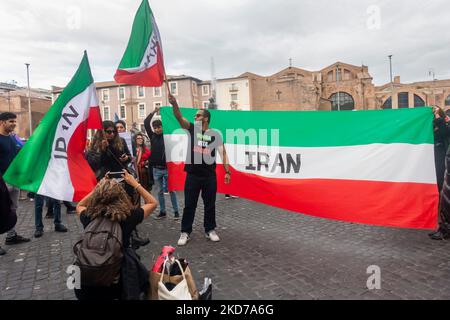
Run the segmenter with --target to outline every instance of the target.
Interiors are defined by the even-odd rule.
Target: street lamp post
[[[31,138],[32,132],[32,119],[31,106],[31,102],[30,85],[29,72],[29,68],[30,64],[29,63],[25,63],[27,70],[27,75],[28,93],[28,106],[29,124],[29,129],[30,133],[29,135]]]
[[[391,90],[391,108],[393,108],[393,102],[394,98],[393,100],[394,90],[393,80],[392,69],[392,55],[389,55],[388,58],[389,58],[390,68],[390,74]]]
[[[339,64],[337,64],[336,69],[336,73],[337,89],[337,103],[338,111],[340,111],[340,101],[339,84],[340,73],[339,70]]]
[[[393,82],[392,73],[392,55],[389,55],[388,58],[389,58],[390,66],[390,80],[391,84]]]

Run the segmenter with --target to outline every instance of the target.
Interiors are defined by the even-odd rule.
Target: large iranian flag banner
[[[5,181],[24,190],[51,197],[58,200],[79,201],[96,186],[96,176],[83,156],[86,145],[87,129],[101,129],[102,125],[95,86],[88,61],[87,53],[85,52],[79,68],[67,86],[56,100],[37,127],[33,134],[13,161],[4,176]]]
[[[411,109],[329,112],[325,111],[311,112],[225,111],[211,110],[211,127],[221,132],[230,161],[231,169],[231,184],[224,185],[224,170],[219,156],[217,168],[218,192],[231,194],[292,211],[323,218],[382,226],[433,229],[437,227],[438,197],[434,159],[433,114],[430,107]],[[170,108],[161,108],[169,176],[169,189],[181,191],[184,187],[185,172],[183,172],[188,142],[186,131],[181,129]],[[182,108],[183,116],[192,122],[196,109]]]

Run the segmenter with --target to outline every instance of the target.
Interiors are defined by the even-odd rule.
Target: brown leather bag
[[[75,265],[80,266],[81,276],[81,285],[90,286],[109,286],[117,282],[120,276],[121,263],[123,258],[122,231],[120,224],[105,217],[98,217],[89,223],[85,230],[81,240],[76,243],[73,248],[76,258]]]

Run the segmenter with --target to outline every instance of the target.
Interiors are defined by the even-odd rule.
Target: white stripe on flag
[[[334,147],[273,147],[248,145],[226,144],[227,155],[233,168],[239,171],[272,178],[301,179],[337,179],[375,181],[424,183],[436,184],[436,180],[434,160],[434,146],[430,144],[421,144],[417,145],[400,143],[392,144],[372,144],[356,146]],[[173,134],[165,136],[165,142],[166,158],[168,162],[184,162],[186,158],[188,135]],[[300,169],[296,174],[293,163],[297,163],[297,155],[300,155]],[[268,171],[264,165],[258,166],[258,151],[260,153],[259,160],[264,163],[268,155]],[[251,170],[249,160],[250,154],[246,157],[246,152],[251,152],[252,162]],[[282,170],[282,166],[278,165],[280,157],[284,165],[284,174]],[[217,157],[217,163],[222,163],[221,156]],[[289,153],[291,161],[287,159]],[[290,165],[288,173],[288,160]]]
[[[77,117],[69,117],[70,125],[62,116],[59,122],[55,134],[55,140],[53,141],[52,154],[44,177],[37,193],[42,194],[60,200],[73,200],[74,190],[71,179],[67,159],[55,158],[57,154],[61,155],[61,152],[55,152],[58,142],[58,147],[63,147],[62,139],[64,139],[66,150],[73,134],[77,127],[88,118],[90,106],[98,106],[95,84],[92,84],[81,93],[70,100],[64,108],[62,114],[73,114],[71,107],[80,115]]]

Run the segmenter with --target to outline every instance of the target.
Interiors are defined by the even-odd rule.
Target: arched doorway
[[[381,107],[383,109],[392,109],[392,99],[390,96],[383,104]]]
[[[414,95],[414,105],[415,109],[417,107],[424,107],[425,105],[425,103],[423,99],[419,96],[415,94]]]
[[[354,110],[354,101],[353,97],[349,94],[345,92],[339,92],[331,95],[329,99],[330,100],[332,104],[331,109],[333,111]]]

